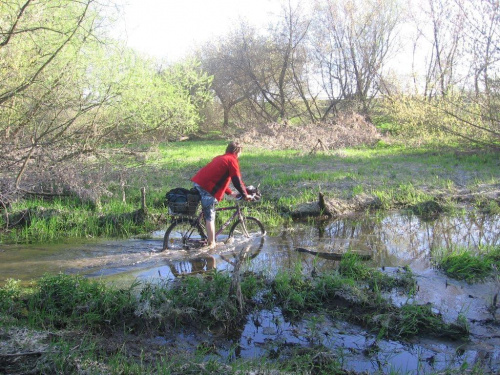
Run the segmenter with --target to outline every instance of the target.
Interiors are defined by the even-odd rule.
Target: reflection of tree
[[[423,221],[416,215],[400,213],[391,213],[383,217],[366,217],[354,219],[337,220],[332,222],[322,223],[318,226],[308,226],[294,232],[288,232],[288,241],[292,243],[292,247],[304,247],[320,251],[341,252],[352,250],[371,253],[374,261],[384,265],[395,265],[403,261],[411,261],[417,259],[427,259],[435,249],[444,248],[454,248],[458,246],[475,248],[485,245],[494,245],[500,243],[500,224],[498,217],[494,217],[471,212],[465,215],[457,216],[450,216],[442,215],[431,221]]]
[[[436,221],[433,234],[437,238],[436,242],[441,247],[448,248],[454,248],[458,246],[474,248],[486,245],[497,245],[500,241],[500,223],[495,216],[484,215],[471,212],[458,217],[443,217]]]

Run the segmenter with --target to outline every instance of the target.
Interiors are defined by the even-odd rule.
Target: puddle
[[[250,265],[253,270],[274,273],[281,269],[293,267],[300,260],[306,269],[314,267],[325,270],[336,266],[335,262],[305,253],[298,253],[293,249],[300,247],[320,252],[344,252],[349,249],[371,256],[370,266],[379,267],[396,267],[408,265],[416,272],[430,270],[432,257],[438,249],[457,246],[474,247],[481,245],[500,245],[500,216],[478,216],[472,213],[458,217],[442,217],[432,222],[421,221],[418,217],[389,212],[386,216],[334,221],[326,224],[314,225],[297,223],[285,228],[277,236],[267,236],[262,244],[259,239],[254,239],[247,258],[251,259]],[[229,262],[224,258],[229,258],[248,244],[234,244],[221,246],[209,254],[203,252],[169,251],[161,252],[163,231],[152,233],[152,239],[111,240],[42,245],[0,245],[0,283],[9,278],[28,280],[40,277],[47,272],[79,273],[95,277],[129,280],[136,278],[145,279],[151,277],[173,278],[180,273],[198,272],[212,268],[228,269]],[[202,259],[210,256],[214,259]]]
[[[488,309],[495,294],[500,292],[500,282],[491,281],[472,285],[447,278],[440,272],[432,268],[432,259],[442,248],[500,245],[500,216],[479,216],[471,212],[459,217],[441,217],[434,221],[422,221],[418,217],[397,213],[330,222],[319,225],[295,223],[284,229],[277,235],[218,247],[214,252],[161,251],[163,231],[155,232],[149,240],[98,241],[76,244],[72,243],[52,245],[0,245],[0,284],[9,278],[25,281],[40,277],[45,273],[65,272],[101,278],[117,284],[129,284],[134,280],[173,279],[181,275],[198,274],[214,269],[231,271],[237,254],[244,253],[246,259],[239,271],[253,270],[271,276],[280,270],[294,269],[297,262],[301,262],[304,272],[323,271],[336,268],[339,262],[294,250],[300,247],[320,252],[339,253],[351,250],[372,256],[367,263],[393,273],[403,266],[409,266],[416,275],[419,288],[415,298],[417,303],[431,303],[446,321],[454,322],[460,314],[466,318],[470,326],[471,338],[467,343],[445,342],[420,338],[404,343],[386,340],[377,341],[374,335],[355,326],[320,316],[305,316],[302,321],[293,324],[286,321],[279,310],[261,311],[249,316],[247,323],[236,336],[227,340],[225,349],[220,350],[219,355],[225,357],[258,357],[272,353],[286,356],[288,351],[297,346],[321,345],[345,359],[345,368],[359,372],[392,371],[413,374],[428,373],[479,362],[494,373],[500,372],[500,326],[494,322]],[[170,345],[174,342],[195,348],[203,338],[184,337],[155,337],[155,343]],[[407,298],[391,294],[392,303],[401,304],[406,302]]]
[[[279,309],[271,311],[263,311],[251,317],[243,330],[236,355],[244,357],[259,357],[270,352],[276,355],[287,356],[287,351],[299,347],[322,347],[335,354],[337,358],[343,358],[344,364],[343,369],[370,373],[380,371],[385,374],[391,371],[408,374],[425,373],[458,367],[465,363],[474,363],[477,358],[477,351],[464,349],[457,343],[436,344],[435,342],[405,343],[387,340],[378,340],[376,336],[348,323],[340,321],[334,321],[324,316],[307,316],[300,322],[293,325],[285,321]]]

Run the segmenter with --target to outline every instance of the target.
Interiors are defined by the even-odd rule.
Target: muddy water
[[[493,373],[500,372],[500,325],[495,321],[500,319],[500,309],[492,311],[491,307],[494,295],[500,292],[500,282],[494,280],[473,285],[450,279],[432,267],[432,259],[443,250],[459,246],[500,245],[500,216],[481,216],[471,212],[458,217],[441,217],[433,222],[395,212],[382,215],[317,224],[296,223],[280,230],[277,234],[239,244],[223,245],[213,252],[161,252],[163,231],[155,232],[150,240],[133,239],[124,241],[97,241],[77,244],[71,243],[46,246],[12,246],[0,245],[0,284],[9,278],[28,280],[39,277],[46,272],[76,273],[105,279],[117,284],[127,284],[134,280],[173,279],[182,274],[198,274],[212,269],[231,270],[237,256],[245,255],[247,261],[242,268],[271,275],[283,269],[292,269],[300,262],[305,272],[320,271],[336,268],[338,262],[294,250],[299,247],[322,253],[339,253],[349,250],[372,256],[369,265],[382,268],[387,272],[398,272],[399,267],[409,265],[417,276],[419,290],[415,298],[418,303],[431,303],[446,321],[455,321],[459,314],[467,318],[471,332],[471,340],[467,342],[444,342],[436,340],[417,339],[404,343],[377,339],[373,334],[344,322],[333,321],[323,316],[305,316],[301,322],[292,324],[286,321],[279,310],[261,311],[249,317],[248,322],[237,335],[227,341],[227,350],[221,349],[218,355],[250,357],[260,356],[270,352],[286,355],[286,350],[298,346],[322,345],[345,359],[345,369],[373,372],[381,370],[420,374],[480,362]],[[201,337],[157,337],[158,342],[196,347],[200,340],[208,340]],[[407,296],[389,296],[397,304],[407,303]]]

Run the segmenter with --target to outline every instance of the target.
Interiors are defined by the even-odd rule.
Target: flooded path
[[[493,297],[500,292],[500,279],[471,285],[464,282],[450,279],[432,266],[432,259],[445,249],[486,245],[500,245],[500,216],[480,216],[471,212],[458,217],[443,217],[431,222],[396,212],[367,217],[316,224],[295,223],[250,244],[223,245],[209,254],[205,252],[161,251],[163,232],[153,233],[152,238],[147,240],[95,241],[82,244],[32,245],[0,245],[0,284],[9,278],[27,281],[41,276],[47,272],[77,273],[100,278],[118,284],[129,284],[134,280],[173,279],[179,275],[201,273],[213,269],[232,270],[235,254],[245,250],[248,258],[240,270],[250,270],[271,276],[280,270],[294,269],[300,261],[304,272],[323,271],[336,268],[339,262],[294,250],[300,247],[323,253],[341,253],[348,250],[370,255],[369,265],[380,268],[387,272],[398,272],[400,267],[409,266],[415,274],[418,282],[418,292],[414,298],[417,303],[431,303],[447,322],[456,321],[459,315],[467,319],[472,337],[468,342],[449,342],[419,338],[406,343],[379,339],[374,335],[348,323],[332,320],[326,316],[304,316],[300,322],[288,323],[279,309],[252,314],[241,331],[226,341],[227,349],[220,349],[219,356],[258,357],[265,351],[285,352],[289,347],[321,345],[345,359],[347,370],[375,372],[381,369],[413,374],[420,374],[480,362],[493,373],[500,372],[500,311],[491,311]],[[155,338],[161,344],[191,346],[193,350],[203,337],[186,337]],[[407,303],[407,296],[388,296],[396,304]]]

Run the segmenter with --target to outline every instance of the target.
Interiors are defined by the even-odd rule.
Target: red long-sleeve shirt
[[[217,201],[221,201],[225,193],[228,194],[232,194],[229,184],[232,178],[237,178],[243,191],[239,192],[246,195],[246,189],[242,181],[240,171],[238,160],[234,153],[225,153],[227,154],[217,156],[208,164],[197,172],[197,174],[190,180],[201,186],[205,190],[214,196]]]

